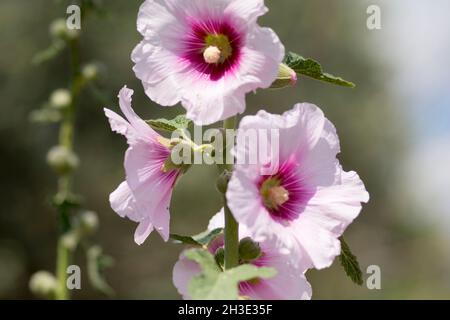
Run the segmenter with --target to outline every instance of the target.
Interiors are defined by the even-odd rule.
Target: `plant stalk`
[[[80,90],[80,83],[79,76],[80,72],[79,55],[79,45],[78,38],[70,41],[70,62],[71,73],[70,86],[72,101],[67,110],[65,111],[59,134],[59,145],[64,147],[69,150],[73,150],[74,138],[75,114],[78,97]],[[67,288],[67,269],[72,258],[72,251],[64,242],[64,236],[71,230],[69,210],[66,204],[60,204],[58,208],[59,220],[59,228],[60,232],[57,245],[56,276],[58,285],[55,295],[55,300],[65,300],[70,299],[70,294]],[[60,176],[58,180],[58,195],[64,199],[71,194],[72,173],[68,173]]]
[[[238,266],[239,262],[239,226],[227,204],[226,194],[223,195],[224,203],[225,225],[225,247],[224,245],[225,252],[225,269],[230,269]],[[223,124],[223,128],[225,129],[225,149],[224,160],[226,161],[231,158],[230,151],[231,147],[234,143],[234,138],[231,142],[226,132],[228,130],[235,130],[237,117],[232,117],[225,120]],[[225,167],[227,171],[232,172],[234,165],[227,162]]]

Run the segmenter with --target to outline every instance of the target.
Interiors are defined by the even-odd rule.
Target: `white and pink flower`
[[[110,196],[110,203],[113,210],[122,217],[126,217],[139,224],[135,232],[134,239],[137,244],[142,244],[155,228],[166,242],[169,237],[169,225],[170,221],[169,206],[173,187],[180,174],[180,170],[164,170],[164,163],[170,155],[170,150],[163,142],[163,138],[141,119],[136,115],[131,106],[133,91],[125,87],[118,93],[120,108],[127,120],[108,109],[104,109],[105,113],[109,120],[112,130],[126,137],[130,148],[126,151],[124,164],[126,173],[126,179]]]
[[[245,108],[245,94],[260,88],[266,88],[270,86],[278,74],[279,65],[284,57],[284,47],[272,29],[259,27],[256,19],[268,11],[262,0],[147,0],[141,5],[136,26],[145,39],[133,50],[132,58],[136,75],[143,83],[146,94],[157,103],[164,106],[173,106],[180,101],[187,111],[187,117],[191,119],[198,125],[207,125],[243,112]]]
[[[356,172],[345,172],[336,157],[340,150],[339,140],[334,127],[319,108],[310,104],[297,104],[292,110],[280,115],[273,115],[261,110],[256,116],[246,116],[241,121],[238,135],[245,134],[246,130],[265,129],[269,132],[273,129],[279,129],[279,152],[277,161],[278,169],[272,175],[261,175],[262,168],[270,166],[270,162],[251,164],[243,164],[249,157],[249,152],[258,152],[258,148],[247,148],[238,143],[235,149],[237,163],[226,194],[229,207],[239,223],[248,230],[249,234],[258,241],[266,238],[276,237],[283,246],[291,251],[293,259],[304,268],[314,267],[320,269],[330,266],[336,256],[340,254],[340,243],[339,238],[347,227],[360,213],[362,202],[368,202],[369,195]]]
[[[250,263],[260,267],[269,267],[277,269],[277,275],[269,279],[257,279],[239,284],[239,292],[241,296],[256,300],[307,300],[311,299],[312,291],[311,287],[304,275],[305,270],[299,269],[299,267],[293,264],[289,258],[289,252],[285,251],[282,247],[278,246],[276,241],[267,239],[259,243],[261,250],[261,256]],[[173,271],[173,282],[177,289],[184,299],[190,299],[188,288],[190,280],[201,272],[200,266],[195,262],[187,259],[182,252],[179,259],[175,265]],[[224,226],[223,210],[211,219],[208,229],[213,230]],[[223,235],[212,241],[208,247],[209,252],[214,255],[217,249],[222,248],[224,244]],[[248,233],[244,226],[239,232],[241,239],[247,237]]]

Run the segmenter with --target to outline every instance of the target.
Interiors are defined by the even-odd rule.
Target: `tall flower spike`
[[[320,269],[330,266],[334,259],[340,252],[340,243],[338,239],[347,227],[360,213],[361,203],[369,201],[369,196],[359,176],[354,172],[344,172],[335,156],[340,152],[339,140],[334,127],[319,108],[310,104],[297,104],[294,109],[281,115],[274,115],[261,111],[255,116],[245,116],[240,124],[235,152],[237,163],[226,194],[229,207],[239,223],[248,230],[249,234],[257,240],[275,236],[292,254],[293,259],[304,268],[314,267]],[[253,159],[252,153],[261,154],[257,147],[239,144],[239,135],[245,135],[247,130],[260,130],[269,133],[273,129],[279,130],[279,148],[278,159],[267,159],[251,165],[245,163],[245,159]],[[272,162],[279,164],[271,175],[262,175],[263,169]]]
[[[269,279],[257,279],[250,281],[240,283],[239,288],[240,295],[255,300],[307,300],[311,299],[312,291],[311,287],[304,275],[305,270],[301,269],[290,262],[289,253],[285,251],[279,246],[274,238],[270,239],[269,238],[260,243],[261,255],[250,263],[260,267],[269,267],[277,269],[277,275]],[[184,299],[190,299],[188,288],[190,280],[201,272],[201,270],[197,263],[189,260],[181,253],[180,257],[173,269],[173,282],[177,289]],[[212,230],[224,227],[224,215],[223,210],[212,218],[207,229]],[[208,249],[211,254],[216,254],[224,244],[223,237],[218,237],[210,243]],[[248,232],[245,227],[240,229],[240,238],[243,239],[248,236]]]
[[[158,104],[171,107],[180,101],[187,111],[187,117],[191,119],[198,125],[207,125],[243,112],[245,108],[245,94],[260,88],[268,88],[277,76],[279,66],[284,56],[284,47],[272,29],[259,27],[256,19],[268,11],[262,0],[145,0],[139,11],[137,26],[144,39],[134,50],[132,54],[136,76],[142,81],[147,95]]]
[[[134,240],[138,244],[142,244],[155,228],[166,242],[169,237],[169,225],[170,221],[169,208],[173,187],[181,172],[175,169],[168,171],[164,170],[164,163],[170,155],[170,149],[162,143],[163,139],[141,119],[136,115],[131,106],[133,91],[125,87],[118,93],[120,107],[127,120],[108,109],[104,109],[105,113],[109,120],[112,130],[125,136],[129,145],[125,155],[125,163],[126,179],[110,196],[110,203],[113,210],[122,217],[126,217],[139,224],[135,232]]]

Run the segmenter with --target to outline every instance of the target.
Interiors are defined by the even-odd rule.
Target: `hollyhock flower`
[[[135,232],[134,239],[137,244],[142,244],[155,228],[166,242],[169,237],[169,206],[173,187],[180,173],[180,170],[165,170],[164,163],[170,155],[170,150],[166,145],[163,138],[141,119],[136,115],[131,106],[133,91],[125,87],[118,94],[120,107],[127,120],[108,109],[104,109],[105,113],[109,120],[112,130],[126,137],[129,147],[126,152],[124,164],[126,173],[126,179],[110,196],[110,203],[113,210],[122,217],[126,217],[139,224]]]
[[[271,29],[259,27],[256,19],[268,11],[263,0],[147,0],[141,5],[136,26],[145,39],[134,50],[132,54],[136,76],[142,81],[147,95],[158,104],[171,107],[181,101],[187,112],[187,117],[191,119],[198,125],[207,125],[243,112],[245,108],[245,94],[258,88],[268,88],[276,78],[279,66],[284,56],[284,48],[276,35]]]
[[[292,252],[292,257],[305,268],[314,267],[320,269],[330,266],[335,257],[340,254],[340,243],[338,239],[347,227],[359,214],[362,202],[368,202],[369,196],[359,176],[354,172],[344,172],[335,156],[340,152],[339,140],[334,127],[319,108],[310,104],[297,104],[292,110],[280,115],[274,115],[261,111],[255,116],[248,116],[243,118],[240,125],[235,153],[237,164],[229,185],[226,196],[232,213],[240,224],[248,229],[251,236],[257,240],[270,236],[276,236],[279,242]],[[258,146],[246,146],[239,143],[239,135],[244,135],[246,130],[265,129],[266,133],[273,129],[277,129],[279,133],[279,148],[278,159],[258,160],[256,164],[244,164],[252,152],[258,152]],[[270,160],[278,163],[277,170],[269,175],[262,175],[263,169],[271,165]]]
[[[302,270],[290,262],[288,256],[289,252],[285,251],[272,240],[268,239],[259,243],[262,255],[251,263],[259,267],[269,267],[277,269],[277,275],[269,279],[259,279],[246,282],[241,282],[239,286],[240,295],[255,300],[306,300],[311,299],[312,292],[311,287],[304,275],[305,270]],[[179,259],[175,265],[173,271],[173,282],[177,289],[184,299],[190,300],[188,289],[190,280],[201,272],[201,269],[197,263],[188,259],[181,253]],[[208,229],[211,230],[224,227],[224,216],[223,210],[211,219]],[[219,248],[223,248],[224,244],[223,236],[219,236],[211,242],[208,248],[209,252],[214,255]],[[240,238],[243,239],[249,235],[245,228],[240,228]]]

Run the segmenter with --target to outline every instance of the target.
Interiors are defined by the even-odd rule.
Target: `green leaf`
[[[38,53],[33,57],[32,62],[33,64],[38,65],[53,59],[57,56],[65,49],[66,45],[67,44],[63,41],[54,41],[50,46],[50,47]]]
[[[103,274],[105,268],[112,266],[114,262],[112,258],[103,254],[102,250],[99,246],[95,245],[87,249],[87,267],[88,277],[90,282],[94,289],[108,296],[112,296],[115,292],[113,290],[106,281]]]
[[[176,243],[178,243],[199,246],[207,246],[213,240],[223,232],[223,228],[218,228],[211,231],[208,230],[196,235],[192,236],[184,236],[175,234],[171,234],[170,237]]]
[[[264,267],[260,268],[250,264],[241,265],[235,268],[224,271],[217,265],[213,256],[207,250],[199,249],[192,249],[185,252],[185,256],[189,259],[198,263],[202,270],[201,274],[193,277],[189,285],[189,292],[192,299],[197,300],[235,300],[239,298],[239,293],[238,286],[240,282],[258,279],[266,279],[276,276],[276,270],[272,268],[268,268]]]
[[[343,237],[340,237],[341,245],[341,255],[338,257],[346,273],[351,279],[353,282],[361,286],[363,283],[362,271],[361,270],[357,258],[351,251],[348,245],[345,241]]]
[[[324,72],[321,65],[316,61],[312,59],[303,57],[295,53],[289,52],[285,58],[285,62],[284,63],[292,69],[298,74],[304,75],[312,78],[318,80],[345,87],[354,88],[355,84],[351,82],[335,76]]]
[[[176,130],[181,129],[182,130],[187,129],[191,126],[192,122],[191,120],[187,119],[185,115],[180,115],[170,120],[165,119],[149,120],[145,121],[155,130],[160,131],[172,132]]]

